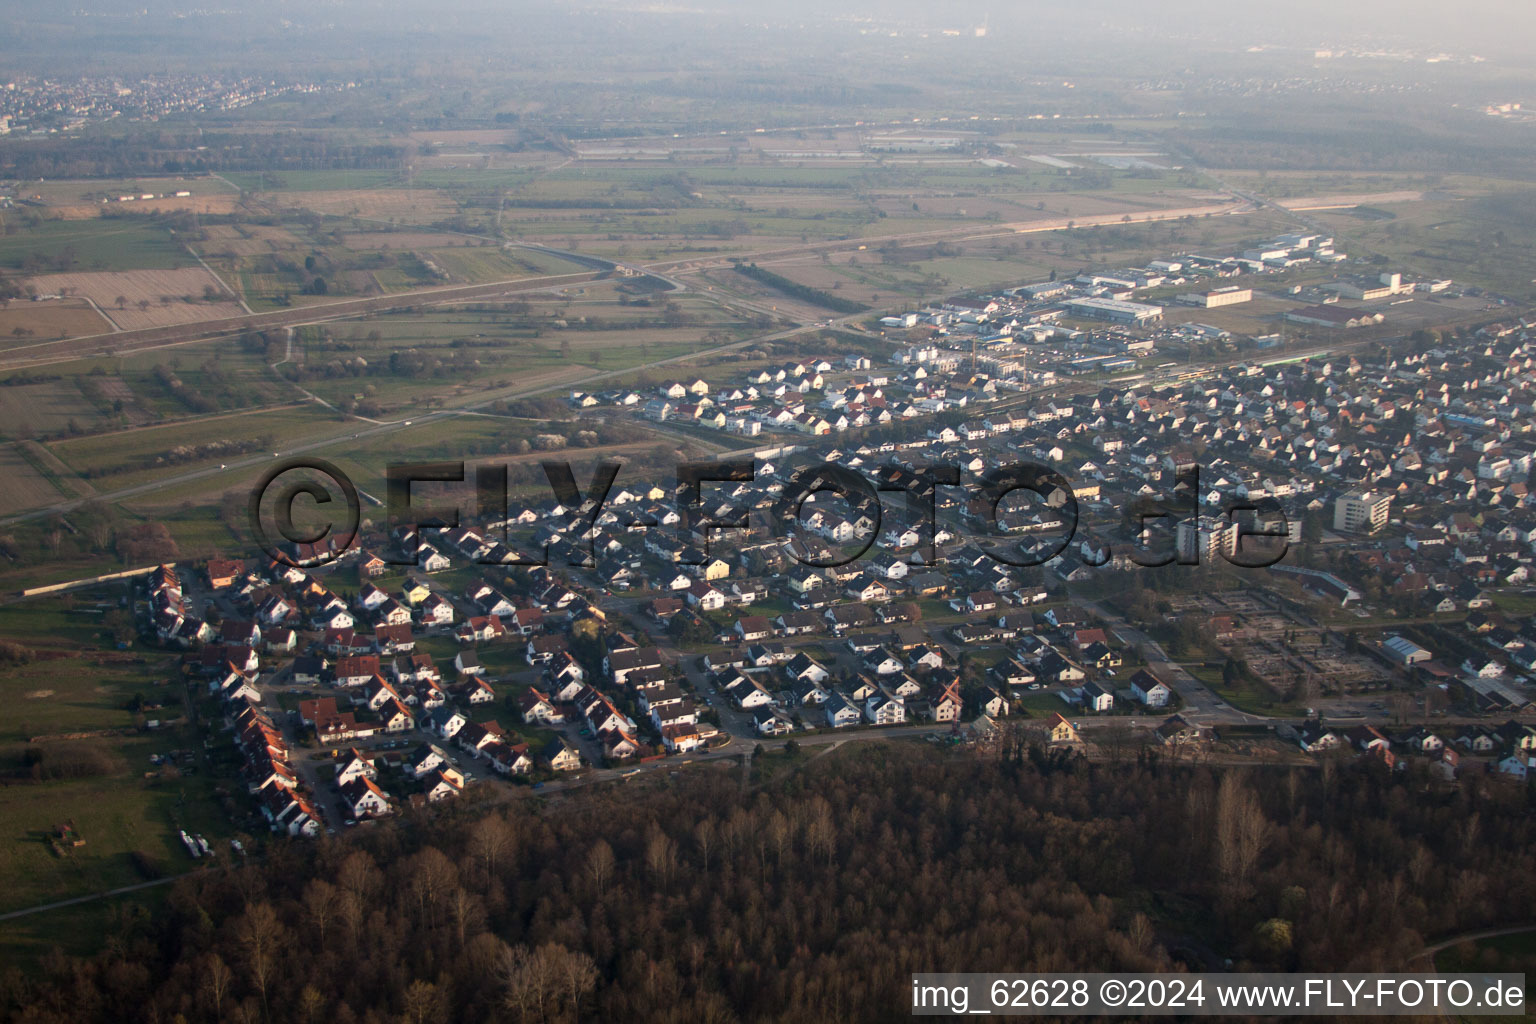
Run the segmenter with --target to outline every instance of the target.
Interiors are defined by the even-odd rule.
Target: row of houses
[[[1536,776],[1536,727],[1512,719],[1498,726],[1466,725],[1444,732],[1420,726],[1393,733],[1381,727],[1365,724],[1347,728],[1332,727],[1314,718],[1294,727],[1282,726],[1282,734],[1294,739],[1303,751],[1314,754],[1349,751],[1380,758],[1390,767],[1407,767],[1405,756],[1416,756],[1427,760],[1433,769],[1445,779],[1454,778],[1465,756],[1483,757],[1495,772],[1521,781]]]

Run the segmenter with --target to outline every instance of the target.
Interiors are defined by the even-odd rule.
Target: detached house
[[[353,748],[337,762],[335,780],[338,785],[344,785],[359,778],[377,779],[377,769],[372,759],[356,748]]]
[[[545,747],[542,753],[542,759],[551,770],[558,771],[571,771],[579,769],[582,763],[581,757],[578,751],[572,747],[562,738],[556,737]]]
[[[1050,733],[1050,742],[1058,744],[1080,742],[1080,736],[1077,729],[1061,713],[1055,713],[1048,721],[1048,726]]]
[[[841,694],[834,692],[825,703],[825,714],[828,726],[835,729],[858,725],[862,719],[862,713]]]
[[[1148,708],[1166,707],[1173,695],[1170,688],[1150,671],[1143,669],[1135,673],[1130,680],[1130,685],[1134,698]]]
[[[866,719],[872,724],[885,726],[900,724],[906,721],[906,710],[904,702],[893,694],[880,691],[865,700],[864,711]]]
[[[938,722],[957,722],[962,718],[963,704],[960,695],[960,681],[957,676],[935,689],[931,696],[930,702],[933,721]]]
[[[525,724],[553,725],[563,723],[564,719],[548,696],[536,688],[530,687],[519,699],[519,708]]]
[[[354,818],[361,819],[389,815],[391,808],[387,794],[369,777],[359,777],[339,787],[342,799],[350,810]]]

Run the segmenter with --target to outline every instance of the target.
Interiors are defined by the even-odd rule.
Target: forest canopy
[[[276,846],[264,863],[188,877],[154,915],[119,915],[106,953],[87,962],[52,954],[30,978],[13,968],[0,974],[0,1016],[13,1021],[531,1021],[587,1019],[678,1022],[884,1020],[904,1015],[912,971],[1220,970],[1226,960],[1251,969],[1354,971],[1401,969],[1431,936],[1531,919],[1536,886],[1527,791],[1474,777],[1448,789],[1374,763],[1252,770],[1174,767],[1147,758],[1104,765],[1021,746],[1000,757],[953,755],[913,744],[859,745],[745,792],[732,771],[697,771],[644,787],[595,789],[544,807],[536,799],[410,818],[353,840]]]

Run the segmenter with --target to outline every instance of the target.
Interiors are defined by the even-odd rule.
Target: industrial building
[[[1335,292],[1343,297],[1364,301],[1378,300],[1414,291],[1413,284],[1404,285],[1400,273],[1382,273],[1376,283],[1357,281],[1349,281],[1329,283],[1322,286],[1326,289]]]
[[[1403,636],[1393,635],[1384,640],[1381,645],[1382,653],[1388,658],[1404,666],[1410,666],[1431,660],[1432,656],[1431,652]]]
[[[1284,318],[1291,322],[1337,328],[1349,328],[1382,323],[1385,318],[1382,314],[1363,310],[1331,305],[1314,305],[1285,312]]]
[[[1178,296],[1178,301],[1186,304],[1207,308],[1214,308],[1252,301],[1253,294],[1252,289],[1229,286],[1201,292],[1188,293]]]
[[[1163,307],[1112,299],[1083,298],[1068,300],[1065,304],[1070,315],[1114,322],[1139,325],[1160,320],[1163,315]]]
[[[1135,289],[1139,284],[1139,275],[1133,273],[1119,274],[1101,274],[1085,273],[1074,279],[1074,283],[1089,287],[1099,287],[1129,289]]]
[[[1025,285],[1017,289],[1017,294],[1021,295],[1030,300],[1049,299],[1065,294],[1069,289],[1069,284],[1064,281],[1051,281]]]

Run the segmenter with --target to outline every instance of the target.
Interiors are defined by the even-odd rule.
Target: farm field
[[[141,269],[171,269],[195,265],[194,258],[161,227],[125,218],[112,219],[94,218],[87,220],[45,220],[33,227],[24,227],[12,234],[0,235],[0,269],[34,274],[51,270],[126,271]]]
[[[153,214],[192,213],[204,215],[227,215],[235,213],[239,208],[240,200],[237,194],[230,192],[216,195],[195,195],[187,197],[166,196],[153,199],[135,199],[129,202],[113,202],[61,207],[57,209],[66,217],[83,219],[116,214],[127,214],[142,216]]]
[[[0,726],[0,762],[19,764],[25,755],[36,764],[35,780],[8,786],[0,812],[0,869],[8,883],[0,897],[0,912],[146,880],[146,869],[179,873],[191,864],[176,835],[181,826],[215,837],[231,830],[213,799],[211,784],[200,778],[145,777],[149,754],[194,746],[195,735],[189,727],[139,732],[145,718],[180,719],[183,705],[173,658],[159,651],[102,652],[104,613],[115,608],[126,587],[114,586],[61,598],[32,600],[7,612],[2,635],[30,646],[43,636],[45,645],[84,645],[86,652],[52,652],[40,645],[32,662],[0,670],[0,698],[12,712]],[[86,845],[56,853],[45,840],[53,825],[71,820]],[[134,696],[165,707],[145,715],[126,708]],[[112,734],[85,742],[51,736],[108,729]]]
[[[500,248],[483,247],[433,248],[427,256],[449,275],[449,283],[478,283],[513,279],[526,276],[536,276],[544,270],[517,254],[504,253]],[[565,264],[567,273],[574,269],[573,265]]]
[[[102,198],[115,198],[122,195],[162,194],[188,191],[194,196],[229,194],[235,190],[227,183],[214,175],[181,176],[105,179],[85,178],[52,180],[44,182],[28,182],[21,191],[25,195],[49,204],[61,204],[98,202]]]
[[[7,515],[50,504],[68,497],[57,489],[43,473],[39,472],[14,444],[0,445],[0,479],[4,479],[5,487],[0,490],[0,515]]]
[[[361,251],[388,249],[437,249],[457,246],[484,247],[494,245],[492,241],[446,232],[414,231],[395,231],[353,232],[343,236],[343,244],[348,248]]]
[[[135,715],[120,706],[137,691],[149,700],[176,700],[163,714],[180,716],[180,684],[164,682],[175,669],[166,668],[160,680],[149,679],[143,668],[112,672],[87,657],[71,657],[68,673],[53,659],[0,675],[0,691],[21,728],[7,728],[0,736],[0,758],[15,764],[25,748],[37,751],[38,769],[88,754],[91,775],[10,785],[0,806],[0,870],[9,882],[0,898],[0,910],[13,910],[146,880],[146,869],[177,873],[193,864],[176,834],[181,826],[214,838],[229,834],[229,824],[212,797],[212,785],[198,778],[144,778],[150,754],[189,746],[196,741],[193,729],[174,728],[142,735],[135,731]],[[57,739],[28,745],[33,734],[83,731],[120,728],[123,734],[84,744]],[[55,824],[72,821],[85,846],[56,853],[46,841]]]
[[[221,282],[201,267],[188,267],[178,270],[145,270],[113,272],[52,274],[31,279],[29,284],[44,294],[61,294],[62,290],[88,298],[122,329],[129,330],[158,327],[240,315],[246,311],[239,304],[231,301],[204,301],[205,290],[212,289],[218,294],[228,295]]]
[[[27,183],[22,194],[45,205],[53,215],[75,220],[92,219],[109,212],[141,214],[189,211],[206,214],[227,214],[235,209],[239,193],[228,184],[213,176],[106,180],[82,179]],[[189,196],[175,196],[180,191],[190,192]]]
[[[1536,298],[1536,244],[1532,240],[1532,203],[1536,195],[1527,190],[1503,192],[1459,200],[1383,204],[1370,210],[1325,211],[1314,214],[1320,224],[1349,237],[1352,243],[1384,256],[1395,265],[1424,276],[1476,282],[1522,302]]]
[[[136,429],[89,437],[59,440],[47,447],[66,464],[103,490],[112,490],[134,486],[157,478],[259,454],[267,455],[285,445],[347,431],[337,414],[312,403],[294,407],[211,417],[161,426]],[[206,454],[192,454],[171,462],[172,450],[190,444],[209,447]],[[236,454],[257,441],[266,441],[273,447]],[[213,448],[220,445],[231,446],[222,453]]]
[[[204,257],[229,257],[252,256],[291,250],[302,244],[299,238],[284,228],[264,225],[214,225],[204,229],[207,240],[199,244]]]
[[[0,899],[0,912],[145,881],[147,873],[135,866],[134,853],[146,854],[154,862],[177,873],[193,865],[178,837],[180,827],[205,834],[210,840],[226,837],[230,828],[212,796],[210,785],[193,780],[166,781],[157,785],[141,778],[141,764],[148,768],[148,755],[167,740],[174,742],[175,732],[160,737],[160,743],[124,744],[110,776],[86,780],[62,780],[34,786],[11,786],[0,809],[0,868],[10,882]],[[45,840],[53,825],[72,820],[87,846],[60,857],[52,852]],[[195,740],[189,729],[185,741]]]
[[[219,176],[238,189],[250,191],[290,192],[369,189],[399,179],[397,171],[377,169],[355,170],[313,170],[246,172],[225,172]]]
[[[164,419],[242,410],[261,405],[290,402],[302,397],[292,386],[273,375],[262,349],[243,346],[228,339],[211,339],[164,350],[150,350],[119,356],[98,355],[59,365],[55,372],[74,377],[88,397],[98,394],[106,406],[122,401],[123,426],[141,425]],[[168,380],[180,381],[181,388],[172,387]],[[274,332],[279,344],[283,334]]]
[[[504,250],[499,244],[475,237],[444,232],[352,232],[339,236],[306,232],[301,240],[297,227],[280,240],[272,236],[213,240],[206,244],[208,258],[228,281],[237,282],[246,300],[257,310],[300,306],[338,296],[363,296],[448,284],[474,284],[573,272],[586,268],[553,255],[525,249]],[[311,294],[316,278],[325,280],[324,294]]]
[[[1340,171],[1266,170],[1223,170],[1220,175],[1223,181],[1234,187],[1279,199],[1328,195],[1380,193],[1402,190],[1441,192],[1453,192],[1458,194],[1485,193],[1507,189],[1517,184],[1511,181],[1460,173],[1424,173],[1409,171]]]
[[[435,189],[425,188],[404,189],[390,188],[371,189],[354,187],[307,191],[284,191],[268,193],[267,197],[271,204],[280,208],[307,209],[323,215],[385,220],[405,224],[422,224],[453,216],[457,211],[457,205],[451,197]]]
[[[71,420],[82,429],[93,427],[100,421],[100,411],[85,397],[74,377],[61,376],[32,383],[0,385],[0,433],[10,437],[42,436],[68,429]]]
[[[79,337],[111,332],[113,326],[85,301],[73,299],[31,302],[17,302],[0,309],[0,349],[41,339]]]

